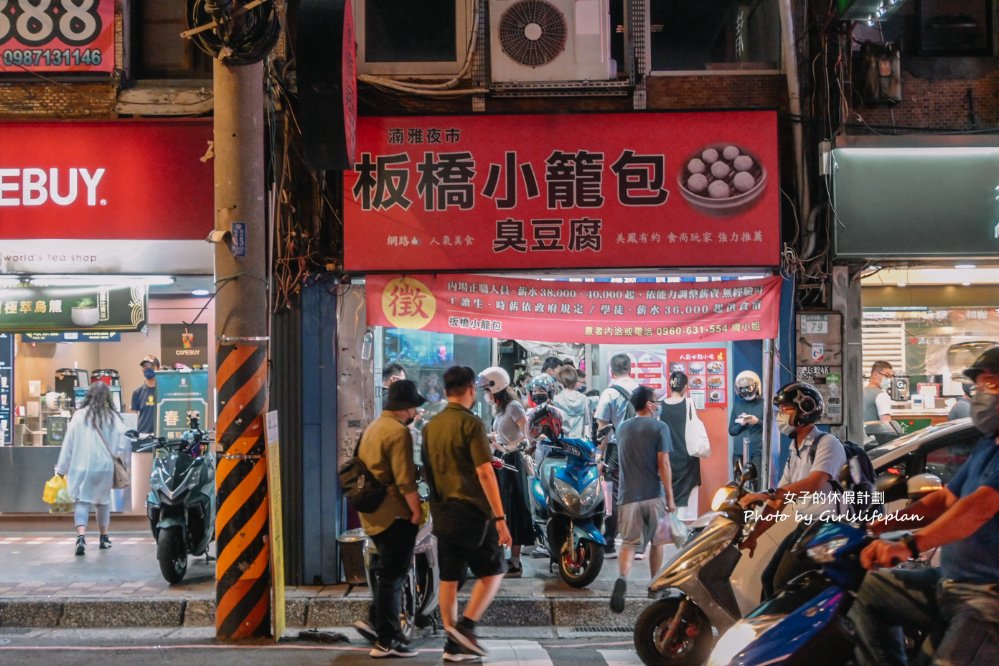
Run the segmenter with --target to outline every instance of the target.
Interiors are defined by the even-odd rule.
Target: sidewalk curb
[[[176,599],[158,598],[120,599],[69,597],[59,598],[8,597],[0,599],[0,627],[62,628],[195,627],[214,626],[215,601],[207,598]],[[610,613],[607,598],[546,598],[534,597],[502,597],[495,600],[482,620],[483,624],[497,626],[558,626],[562,627],[623,626],[631,627],[648,601],[642,598],[628,598],[624,614],[617,615]],[[319,597],[291,597],[286,600],[287,627],[316,627],[349,626],[354,620],[366,616],[369,601],[368,597],[349,598],[323,596]]]

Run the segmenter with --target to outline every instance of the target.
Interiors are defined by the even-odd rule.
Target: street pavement
[[[343,665],[372,663],[367,655],[368,647],[350,628],[331,629],[330,635],[338,632],[350,642],[319,643],[292,638],[282,643],[220,644],[212,639],[210,629],[156,630],[103,630],[97,629],[0,631],[0,664],[42,664],[49,666],[77,666],[90,663],[143,665],[209,663],[215,666],[243,666],[259,664],[288,663],[298,665]],[[630,633],[608,633],[582,637],[572,630],[548,629],[492,629],[483,627],[481,633],[489,653],[482,663],[500,666],[632,666],[641,664],[632,646]],[[404,662],[418,665],[441,664],[443,637],[437,636],[414,641],[413,646],[420,649],[420,655]]]
[[[69,532],[0,532],[0,627],[185,627],[212,626],[214,609],[214,563],[205,563],[203,558],[190,558],[187,577],[181,585],[169,586],[160,576],[153,539],[146,531],[115,531],[112,523],[112,549],[99,551],[96,537],[89,539],[86,556],[74,556],[74,535]],[[547,566],[547,559],[523,558],[525,577],[505,580],[498,597],[485,622],[501,626],[540,626],[583,627],[630,626],[645,604],[649,574],[646,562],[634,562],[625,615],[609,614],[607,604],[617,572],[617,560],[607,560],[597,580],[582,591],[568,587]],[[347,585],[288,587],[288,627],[324,627],[345,625],[362,615],[369,597],[366,587],[355,588],[347,597]]]

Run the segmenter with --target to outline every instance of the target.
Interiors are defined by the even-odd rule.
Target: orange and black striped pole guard
[[[217,554],[216,575],[216,636],[224,641],[270,636],[270,584],[268,528],[267,468],[265,455],[264,417],[267,407],[267,346],[263,344],[220,344],[218,350],[217,363],[219,456],[216,475],[217,506],[216,525]]]

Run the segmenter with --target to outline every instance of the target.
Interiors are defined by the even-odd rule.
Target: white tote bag
[[[692,401],[688,399],[687,404],[688,414],[685,427],[685,441],[688,454],[694,457],[703,458],[709,457],[711,452],[709,439],[704,425],[697,415],[693,407]]]

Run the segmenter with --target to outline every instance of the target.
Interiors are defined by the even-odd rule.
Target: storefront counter
[[[899,410],[893,409],[891,413],[892,419],[900,423],[906,433],[915,431],[933,425],[948,421],[949,409],[905,409]]]
[[[62,447],[54,446],[19,446],[15,447],[0,447],[0,513],[49,513],[50,506],[41,500],[45,482],[52,477]],[[132,453],[130,465],[132,482],[130,488],[112,491],[112,512],[145,514],[145,498],[148,493],[153,453]]]

